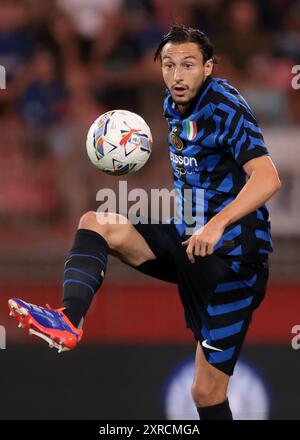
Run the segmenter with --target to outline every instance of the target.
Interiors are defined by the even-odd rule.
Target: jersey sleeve
[[[233,105],[229,103],[218,104],[214,112],[215,119],[217,127],[217,143],[228,149],[235,159],[237,163],[241,166],[252,159],[266,155],[270,155],[265,144],[262,132],[255,118],[250,109],[244,107],[239,105]]]

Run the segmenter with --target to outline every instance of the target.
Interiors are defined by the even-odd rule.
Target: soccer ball
[[[135,172],[141,168],[147,161],[151,153],[152,143],[152,135],[150,129],[141,116],[126,110],[114,110],[105,113],[98,117],[91,126],[88,132],[86,144],[88,155],[92,163],[99,169],[109,174],[116,175],[122,175]]]

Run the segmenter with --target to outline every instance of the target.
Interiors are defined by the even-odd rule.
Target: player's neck
[[[188,102],[185,104],[177,104],[177,108],[181,115],[187,115],[195,105],[198,100],[199,96],[199,92],[198,91],[197,95]]]

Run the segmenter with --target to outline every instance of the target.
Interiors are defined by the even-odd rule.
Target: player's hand
[[[194,256],[204,256],[212,254],[215,246],[222,236],[224,231],[224,226],[217,222],[212,219],[205,225],[198,230],[187,240],[181,243],[182,245],[187,246],[186,252],[189,259],[191,263],[195,262]]]

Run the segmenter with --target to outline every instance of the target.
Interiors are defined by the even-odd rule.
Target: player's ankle
[[[73,301],[64,301],[64,305],[65,307],[62,311],[66,317],[67,317],[74,327],[80,329],[82,326],[83,321],[84,317],[83,310],[85,308],[81,300],[75,299],[71,300]]]

